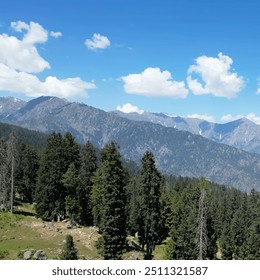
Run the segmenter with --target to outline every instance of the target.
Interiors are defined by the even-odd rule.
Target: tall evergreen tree
[[[81,207],[79,203],[80,197],[80,195],[78,191],[79,185],[78,171],[75,166],[72,162],[67,171],[63,176],[63,177],[62,181],[65,188],[65,194],[66,192],[65,201],[65,206],[66,216],[70,218],[73,221],[80,223],[80,216],[82,211]]]
[[[93,214],[95,223],[99,228],[102,234],[103,253],[104,259],[120,259],[124,250],[126,243],[126,196],[125,192],[126,180],[126,173],[122,165],[120,153],[119,153],[117,144],[113,142],[105,146],[101,153],[101,164],[95,173],[93,180],[94,183],[92,193]]]
[[[251,224],[248,230],[247,249],[247,259],[258,260],[260,260],[260,249],[259,251],[260,245],[260,193],[255,191],[256,190],[252,190],[249,196],[249,215],[251,219]]]
[[[10,191],[10,212],[13,213],[14,204],[15,192],[15,171],[17,167],[18,155],[18,142],[16,136],[13,134],[15,133],[11,133],[10,137],[7,142],[7,158],[10,164],[10,178],[11,182]]]
[[[233,258],[236,259],[246,259],[247,255],[247,246],[248,232],[250,225],[250,218],[248,209],[247,196],[248,195],[244,194],[239,208],[234,215],[233,220],[232,218],[231,226],[233,238]]]
[[[60,133],[53,132],[48,138],[46,147],[41,158],[36,190],[36,211],[37,215],[44,219],[50,220],[51,219],[58,219],[65,216],[65,205],[66,189],[63,184],[63,176],[67,171],[71,163],[74,163],[77,168],[79,165],[79,147],[70,133],[66,133],[63,139]]]
[[[62,144],[64,155],[63,153],[64,168],[67,170],[69,167],[72,162],[75,166],[78,171],[80,167],[80,149],[79,145],[75,140],[75,139],[71,133],[70,132],[66,132],[63,138]]]
[[[19,163],[16,174],[17,190],[22,201],[28,203],[32,203],[34,198],[37,174],[39,166],[39,157],[37,152],[31,147],[27,145],[23,144],[22,143],[20,150],[20,158]]]
[[[132,177],[129,181],[126,188],[127,198],[127,229],[129,233],[129,234],[133,235],[137,232],[139,227],[138,224],[139,219],[140,203],[140,197],[141,199],[140,192],[140,187],[138,183],[138,181],[136,177]]]
[[[83,224],[92,225],[93,221],[91,201],[91,193],[93,184],[92,179],[93,175],[97,168],[98,162],[97,156],[97,152],[94,146],[88,141],[83,147],[81,151],[81,165],[79,175],[79,180],[80,180],[78,189],[79,195],[79,204],[81,208],[80,222]]]
[[[6,210],[10,208],[10,187],[11,183],[10,176],[10,167],[7,154],[7,144],[1,138],[0,140],[0,209],[2,210]]]
[[[138,234],[140,243],[141,243],[142,247],[145,247],[145,259],[152,259],[152,251],[154,250],[155,246],[160,240],[161,226],[160,203],[161,176],[156,167],[154,158],[152,152],[146,152],[142,158],[141,162],[142,164],[139,181],[141,193],[140,205],[139,226]]]
[[[174,248],[176,259],[197,259],[198,256],[197,251],[196,241],[196,237],[198,226],[198,204],[200,193],[198,186],[190,184],[185,185],[185,182],[182,182],[183,186],[180,188],[176,198],[173,205],[174,207],[173,211],[174,213],[173,223],[173,227],[171,231],[171,235],[175,248]]]

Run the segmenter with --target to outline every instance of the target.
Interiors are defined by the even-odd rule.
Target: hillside
[[[45,144],[48,136],[46,134],[28,129],[24,128],[18,126],[0,122],[0,139],[4,139],[5,140],[9,138],[10,134],[14,133],[16,136],[19,142],[32,146],[38,149],[41,149]]]
[[[101,148],[107,143],[113,140],[119,143],[122,154],[125,158],[138,162],[147,149],[153,152],[157,161],[158,168],[163,172],[179,176],[200,177],[204,177],[212,181],[248,191],[253,188],[260,189],[260,155],[248,153],[229,146],[217,143],[198,135],[153,123],[129,120],[83,104],[69,102],[63,99],[52,97],[41,97],[30,101],[23,107],[2,119],[2,121],[13,123],[28,128],[48,133],[55,131],[63,133],[70,131],[76,138],[79,143],[84,143],[89,139],[96,147]]]
[[[114,111],[110,113],[132,120],[139,121],[144,121],[153,123],[160,124],[166,127],[173,127],[179,130],[183,131],[187,131],[194,134],[202,136],[206,138],[222,144],[226,144],[252,153],[256,153],[260,154],[260,126],[245,118],[240,119],[226,123],[221,124],[217,123],[209,122],[201,119],[180,117],[178,116],[170,116],[166,114],[161,113],[157,113],[143,112],[142,114],[134,113],[124,113],[120,111]]]
[[[33,205],[25,205],[17,208],[16,214],[12,214],[0,211],[0,259],[7,259],[14,260],[23,259],[24,252],[28,251],[35,252],[38,250],[43,250],[48,259],[57,259],[62,249],[66,235],[71,235],[73,238],[81,259],[92,260],[98,260],[102,258],[97,251],[95,244],[99,236],[96,227],[82,227],[68,228],[68,222],[46,222],[34,216]],[[141,259],[142,255],[141,252],[136,252],[135,248],[128,246],[128,250],[124,254],[123,259],[132,259],[138,255]],[[153,254],[155,259],[163,259],[163,247],[166,245],[157,245]]]

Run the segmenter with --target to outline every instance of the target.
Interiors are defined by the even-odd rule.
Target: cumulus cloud
[[[124,113],[134,113],[143,114],[144,112],[145,111],[138,108],[138,107],[133,105],[129,103],[127,103],[121,106],[117,106],[117,108],[116,109]]]
[[[24,29],[26,32],[24,36],[23,41],[26,44],[30,44],[32,45],[38,43],[45,43],[48,39],[48,31],[43,28],[40,24],[34,22],[30,22],[30,24],[26,24],[25,22],[19,21],[17,22],[13,22],[12,21],[11,26],[15,31],[19,32],[23,32]]]
[[[78,97],[87,97],[87,90],[93,89],[97,88],[93,82],[86,82],[82,80],[78,77],[74,78],[59,79],[54,76],[49,76],[43,81],[39,80],[37,76],[29,73],[17,71],[13,69],[8,68],[6,65],[0,64],[0,91],[5,91],[23,94],[30,97],[47,96],[56,96],[61,98],[65,98],[72,99]]]
[[[43,82],[39,80],[36,76],[25,72],[19,72],[3,64],[0,64],[0,91],[6,91],[24,94],[31,97],[46,96],[55,96],[65,98],[86,97],[86,90],[93,89],[95,88],[95,84],[82,81],[80,78],[69,78],[60,80],[53,76],[48,76]]]
[[[31,22],[30,25],[20,21],[18,22],[12,22],[11,27],[15,30],[19,32],[26,30],[22,40],[20,40],[13,36],[9,36],[6,34],[0,34],[0,63],[2,63],[13,69],[21,71],[38,73],[50,67],[49,63],[40,56],[35,46],[36,43],[43,43],[47,41],[48,36],[48,32],[41,27],[38,23]]]
[[[23,94],[27,96],[34,97],[45,95],[51,95],[64,98],[86,97],[88,89],[92,89],[96,87],[93,82],[88,83],[77,77],[73,78],[59,79],[53,76],[48,76],[43,82],[38,78],[35,73],[39,73],[50,67],[49,63],[40,56],[36,48],[36,44],[45,43],[48,39],[48,31],[43,28],[40,24],[32,22],[29,24],[21,21],[11,22],[11,28],[16,31],[23,33],[23,38],[20,40],[16,37],[5,34],[0,34],[0,91],[5,91]],[[51,36],[60,36],[57,32]]]
[[[206,114],[193,114],[185,116],[187,118],[193,118],[205,120],[209,122],[215,122],[215,120],[214,116],[213,116]]]
[[[190,90],[196,95],[212,94],[213,95],[219,97],[234,98],[243,87],[245,82],[242,76],[240,76],[236,73],[231,71],[231,65],[233,64],[233,60],[228,56],[219,53],[217,58],[213,57],[202,56],[197,58],[195,64],[190,66],[188,72],[187,82]],[[194,74],[199,76],[200,80],[192,77]]]
[[[141,95],[149,97],[161,97],[182,98],[186,98],[188,94],[188,90],[185,87],[184,82],[178,82],[173,80],[170,71],[161,71],[160,68],[152,68],[150,67],[145,69],[142,73],[138,74],[130,74],[126,76],[121,77],[121,79],[124,83],[124,89],[126,93],[133,94]]]
[[[111,44],[108,38],[107,37],[100,34],[94,33],[92,39],[86,39],[85,44],[88,49],[93,50],[101,49],[105,49],[111,45]]]
[[[247,118],[249,120],[259,125],[260,125],[260,116],[256,116],[254,113],[250,113],[246,115],[232,115],[230,114],[224,115],[221,117],[221,121],[224,122],[229,122],[243,118]]]
[[[62,33],[61,32],[57,32],[51,31],[50,33],[50,37],[51,36],[57,39],[58,38],[62,36]]]

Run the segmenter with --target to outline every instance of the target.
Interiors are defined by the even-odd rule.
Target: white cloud
[[[250,113],[246,115],[232,115],[230,114],[224,115],[221,117],[221,121],[224,122],[229,122],[243,118],[247,118],[249,120],[259,125],[260,125],[260,116],[256,116],[254,113]]]
[[[91,50],[104,49],[110,46],[111,43],[107,37],[100,34],[94,33],[92,39],[86,39],[85,44],[87,48]]]
[[[214,116],[211,116],[207,114],[193,114],[185,116],[187,118],[193,118],[205,120],[209,122],[215,122],[215,120]]]
[[[16,21],[18,22],[11,22],[11,26],[10,24],[11,28],[12,28],[16,31],[18,32],[22,32],[22,30],[27,30],[29,29],[29,25],[24,22],[20,21]]]
[[[64,98],[87,97],[87,90],[96,88],[94,82],[86,82],[77,77],[73,78],[59,79],[53,76],[49,76],[42,82],[34,73],[39,73],[50,67],[49,63],[40,56],[36,48],[36,44],[48,42],[48,32],[40,24],[32,22],[30,24],[20,21],[10,23],[12,27],[15,31],[23,33],[23,38],[20,40],[13,36],[9,36],[6,34],[0,34],[0,91],[5,91],[23,94],[32,97],[37,97],[43,95],[50,95]],[[52,36],[61,36],[56,31]]]
[[[242,76],[238,76],[238,74],[231,71],[231,65],[233,64],[233,60],[229,57],[219,53],[217,58],[213,57],[201,56],[196,59],[196,64],[190,66],[188,72],[187,82],[190,89],[195,95],[211,94],[219,97],[234,98],[243,87],[245,82]],[[199,75],[201,82],[197,79],[191,78],[194,73]]]
[[[9,36],[6,34],[0,34],[0,63],[2,63],[13,69],[32,73],[36,73],[41,72],[45,69],[50,68],[49,63],[40,56],[34,44],[46,42],[48,37],[48,32],[41,27],[38,23],[31,22],[30,25],[20,21],[18,22],[12,22],[11,25],[12,28],[17,31],[22,32],[22,30],[26,30],[28,32],[24,34],[23,40],[20,40],[13,36]]]
[[[62,36],[62,33],[61,32],[57,32],[51,31],[50,33],[50,37],[51,36],[57,39],[58,38]]]
[[[227,123],[225,122],[230,122],[235,120],[240,119],[244,117],[243,115],[237,115],[225,114],[227,115],[223,115],[221,118],[221,121]]]
[[[23,41],[26,44],[28,44],[32,45],[38,43],[45,43],[48,39],[48,31],[43,28],[40,24],[34,22],[30,22],[30,24],[29,25],[21,21],[17,21],[19,22],[13,22],[12,21],[11,26],[15,31],[19,32],[23,32],[24,29],[26,32],[24,36]]]
[[[126,93],[132,94],[136,94],[145,96],[150,97],[163,97],[182,98],[186,98],[188,94],[188,91],[185,87],[184,82],[178,82],[173,80],[170,72],[166,71],[162,71],[158,68],[150,68],[145,69],[142,73],[138,74],[130,74],[120,78],[124,83],[124,89]]]
[[[31,97],[46,96],[55,96],[65,98],[86,97],[86,90],[90,89],[94,89],[96,87],[94,83],[88,83],[83,81],[79,78],[69,78],[60,80],[55,77],[51,76],[47,77],[44,82],[40,81],[36,76],[25,72],[19,72],[3,64],[0,64],[0,91],[6,91],[24,94]]]
[[[125,113],[134,113],[143,114],[144,112],[145,111],[138,108],[138,107],[133,105],[129,103],[128,103],[126,104],[125,104],[121,106],[117,106],[116,110],[118,110]]]

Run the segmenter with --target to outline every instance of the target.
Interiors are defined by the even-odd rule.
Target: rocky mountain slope
[[[82,104],[69,102],[65,100],[53,97],[41,97],[28,102],[21,108],[0,118],[1,121],[15,124],[24,127],[48,133],[55,131],[63,133],[70,131],[81,144],[89,140],[98,147],[102,147],[108,142],[113,140],[119,143],[122,153],[124,157],[138,162],[146,150],[152,151],[156,158],[158,168],[163,172],[175,175],[194,177],[204,177],[215,182],[229,186],[233,186],[242,190],[249,190],[253,188],[260,189],[260,155],[248,153],[226,145],[216,143],[198,135],[195,135],[185,131],[181,131],[171,127],[167,127],[149,122],[134,121]]]
[[[140,121],[145,121],[160,124],[167,127],[173,127],[179,130],[187,131],[204,137],[214,141],[218,143],[226,144],[252,153],[256,153],[260,154],[260,126],[245,118],[222,124],[208,122],[200,119],[191,118],[175,117],[171,116],[161,113],[156,113],[144,112],[143,114],[133,113],[125,113],[118,111],[111,112],[117,115],[131,120]]]

